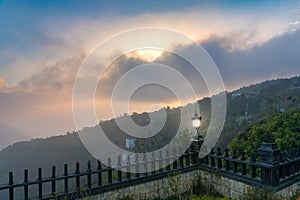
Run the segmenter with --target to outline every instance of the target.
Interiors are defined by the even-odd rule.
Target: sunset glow
[[[147,62],[153,62],[159,57],[163,54],[163,50],[153,50],[144,49],[140,50],[137,50],[132,52],[126,55],[129,57],[131,57],[143,60]]]

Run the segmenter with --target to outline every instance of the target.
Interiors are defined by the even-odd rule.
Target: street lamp
[[[199,151],[202,143],[204,139],[203,140],[203,136],[199,134],[199,130],[201,123],[201,118],[202,120],[201,115],[200,117],[196,111],[195,110],[194,116],[192,118],[192,123],[193,127],[197,130],[196,131],[192,139],[191,138],[192,143],[192,147],[193,151]]]
[[[201,124],[201,116],[200,118],[198,114],[195,110],[194,116],[192,118],[192,123],[194,128],[199,129],[199,128]]]

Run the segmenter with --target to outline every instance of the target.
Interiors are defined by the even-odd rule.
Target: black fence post
[[[52,178],[51,176],[52,180],[52,185],[51,183],[52,187],[52,195],[55,196],[56,196],[56,168],[54,165],[52,168]]]
[[[98,160],[97,163],[97,174],[98,186],[102,186],[102,164],[100,160]]]
[[[92,183],[91,176],[91,170],[92,172],[91,167],[91,161],[88,161],[87,164],[87,181],[88,193],[91,194]]]
[[[118,182],[121,182],[122,180],[122,169],[121,156],[118,156],[117,160],[118,158],[117,166],[118,164],[118,173],[117,171],[118,175]]]
[[[152,159],[151,166],[152,174],[155,174],[156,172],[155,168],[156,164],[155,154],[156,153],[152,152]]]
[[[300,172],[300,162],[299,160],[296,164],[296,172]],[[297,158],[300,158],[300,147],[296,149],[297,155],[296,153]]]
[[[286,172],[285,168],[287,168],[283,165],[284,166],[280,166],[279,170],[280,176],[280,178],[285,178],[286,176]],[[285,157],[284,152],[280,152],[279,158],[280,157],[279,159],[281,164],[285,163]]]
[[[76,178],[75,183],[76,181],[76,188],[79,196],[80,192],[80,186],[81,188],[80,183],[80,165],[78,161],[76,164],[75,175],[76,173]]]
[[[38,195],[39,199],[42,199],[43,194],[42,181],[42,168],[38,168],[38,183],[39,181],[38,186]]]
[[[108,161],[108,167],[107,165],[108,169],[108,184],[111,184],[113,179],[112,175],[112,171],[113,169],[112,168],[111,159],[109,156]]]
[[[295,166],[296,168],[295,164],[291,164],[290,167],[290,175],[296,174],[295,173],[296,171]]]
[[[28,200],[28,184],[27,186],[28,182],[28,171],[26,168],[24,171],[24,200]]]
[[[222,169],[222,161],[221,157],[222,157],[221,149],[219,148],[217,148],[217,157],[218,155],[217,160],[217,167],[218,169]]]
[[[181,169],[184,168],[184,155],[181,155],[179,159],[179,165]]]
[[[260,158],[262,166],[261,178],[263,183],[271,185],[278,185],[280,181],[279,167],[280,155],[280,151],[275,143],[272,138],[271,134],[267,132],[265,140],[258,149],[260,154]]]
[[[140,163],[139,162],[139,158],[138,154],[135,154],[135,177],[138,178],[140,177],[139,168]]]
[[[237,153],[235,149],[232,154],[232,159],[233,159],[232,163],[233,167],[233,173],[237,173],[237,162],[233,160],[237,159]]]
[[[173,155],[175,159],[173,163],[173,169],[176,170],[177,168],[177,158],[176,160],[177,156],[177,153],[175,148],[173,148]]]
[[[68,192],[68,186],[69,188],[68,184],[69,186],[68,181],[68,165],[66,164],[64,164],[64,191],[67,196]]]
[[[215,165],[215,160],[214,153],[215,155],[214,149],[213,147],[210,153],[211,164],[211,168],[212,166],[214,169]]]
[[[241,173],[242,175],[246,175],[247,173],[246,166],[247,165],[243,162],[241,164]],[[246,152],[242,151],[241,161],[244,161],[246,160],[245,153]]]
[[[144,176],[147,176],[148,174],[148,165],[147,154],[145,153],[143,153],[143,157],[144,169]]]
[[[131,178],[131,165],[130,156],[128,155],[126,159],[127,159],[126,166],[127,164],[127,170],[126,168],[127,174],[127,180],[130,180]]]
[[[170,163],[171,165],[170,160],[170,156],[169,151],[170,150],[166,149],[166,169],[168,172],[171,171],[171,168]]]
[[[209,165],[209,154],[207,155],[203,158],[204,162],[204,165]]]
[[[10,184],[9,191],[9,198],[10,200],[14,200],[14,183],[13,172],[9,172],[9,186]]]
[[[256,161],[256,157],[255,159],[254,153],[251,153],[250,158],[251,160],[250,161],[252,162],[251,167],[251,178],[256,178],[256,166],[254,164]]]
[[[190,166],[190,149],[188,149],[184,154],[185,158],[185,162],[187,168],[188,167]]]
[[[197,155],[199,155],[199,151],[193,151],[192,154],[192,164],[195,165],[199,164],[200,162],[199,156]]]
[[[163,159],[162,152],[160,149],[159,154],[158,162],[159,164],[159,172],[163,172]]]
[[[230,170],[230,166],[228,158],[229,156],[229,151],[227,147],[225,150],[225,156],[224,154],[225,160],[225,170],[228,171]]]
[[[290,170],[290,164],[287,164],[285,167],[285,174],[286,176],[290,176],[291,175]]]

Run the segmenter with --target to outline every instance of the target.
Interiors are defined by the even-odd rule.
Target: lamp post
[[[199,151],[202,144],[204,140],[203,136],[201,134],[200,136],[199,130],[201,123],[201,119],[202,121],[201,115],[200,117],[196,111],[195,110],[194,116],[192,118],[192,124],[193,126],[196,130],[195,135],[194,133],[192,140],[191,138],[192,144],[192,151],[197,151],[197,152]]]

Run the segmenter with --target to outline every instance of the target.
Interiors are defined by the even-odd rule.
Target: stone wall
[[[296,194],[297,191],[300,192],[300,180],[297,182],[289,186],[278,191],[274,188],[275,189],[262,189],[261,187],[257,187],[238,181],[222,176],[221,176],[216,173],[211,173],[203,171],[199,171],[199,175],[198,179],[203,183],[207,184],[219,193],[223,195],[234,199],[247,200],[257,199],[268,200],[268,199],[273,200],[285,200],[289,199]]]
[[[300,181],[296,183],[295,183],[292,185],[277,192],[276,191],[276,195],[275,193],[276,197],[282,197],[286,199],[289,197],[293,196],[295,193],[295,191],[297,191],[299,195],[300,189]],[[300,200],[300,196],[296,199],[299,200]]]
[[[200,172],[197,170],[185,173],[167,177],[153,181],[148,182],[119,189],[100,194],[92,197],[88,197],[81,200],[112,200],[121,199],[125,197],[131,197],[138,200],[142,199],[165,198],[169,197],[173,195],[179,194],[190,191],[197,180]]]
[[[211,173],[204,171],[198,170],[193,171],[185,173],[156,180],[111,191],[82,199],[83,200],[112,200],[121,199],[125,197],[131,197],[138,200],[141,199],[166,198],[170,196],[182,193],[191,191],[193,186],[199,181],[206,187],[210,187],[215,190],[219,193],[227,197],[235,199],[247,200],[254,199],[275,199],[279,200],[288,199],[292,196],[295,195],[296,191],[300,189],[300,181],[294,184],[279,191],[262,189],[257,187],[252,186],[244,183],[221,176],[216,173]]]

